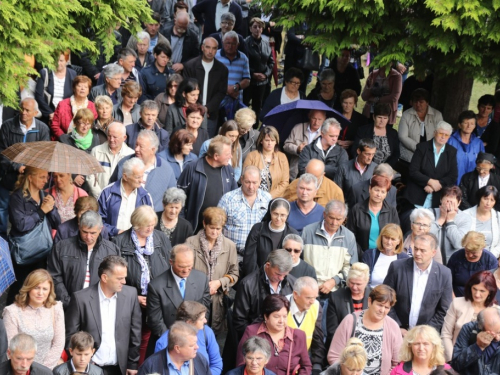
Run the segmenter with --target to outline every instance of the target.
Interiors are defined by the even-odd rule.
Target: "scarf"
[[[93,134],[91,129],[89,129],[89,130],[85,136],[81,136],[76,130],[77,129],[73,129],[71,133],[71,137],[74,141],[76,145],[79,149],[86,150],[91,146],[93,139]]]
[[[88,99],[86,99],[84,104],[82,106],[78,106],[75,98],[73,94],[70,98],[70,102],[72,110],[73,117],[74,119],[74,117],[79,109],[88,108]],[[71,133],[74,128],[74,123],[72,119],[68,127],[68,131],[67,132],[68,134]]]
[[[213,275],[214,270],[217,264],[217,260],[220,253],[222,249],[222,242],[223,236],[222,234],[218,236],[212,249],[213,250],[209,250],[209,243],[206,237],[204,230],[200,232],[200,247],[204,256],[206,264],[209,266],[209,281],[212,281]]]
[[[147,288],[150,281],[150,273],[148,264],[145,259],[144,255],[150,256],[154,251],[153,234],[147,237],[146,244],[144,248],[140,246],[138,238],[136,233],[134,229],[132,229],[131,234],[131,239],[135,246],[135,253],[139,262],[141,266],[141,289],[142,295],[147,295]]]

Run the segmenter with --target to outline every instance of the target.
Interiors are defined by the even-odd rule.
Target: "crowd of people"
[[[397,62],[372,69],[363,88],[357,69],[351,65],[351,50],[346,49],[319,70],[316,88],[306,93],[312,70],[303,66],[307,24],[287,30],[282,88],[270,89],[280,64],[282,30],[275,26],[272,17],[244,0],[151,1],[152,19],[138,35],[121,34],[115,57],[106,63],[102,57],[92,64],[85,54],[61,52],[56,58],[56,71],[41,67],[33,91],[22,89],[18,114],[4,108],[0,134],[0,152],[18,143],[55,140],[94,156],[105,171],[94,175],[59,173],[0,159],[0,242],[10,247],[16,280],[9,288],[0,328],[0,373],[20,375],[149,375],[153,374],[308,375],[499,374],[500,365],[500,172],[499,95],[482,95],[477,110],[460,112],[457,125],[446,123],[438,110],[431,107],[429,80],[406,82],[405,66]],[[311,109],[305,122],[297,122],[285,136],[282,128],[266,125],[266,115],[278,105],[304,99],[317,100],[344,116],[335,118],[326,110]],[[406,106],[396,130],[398,104]],[[359,95],[365,103],[361,113],[356,110]]]

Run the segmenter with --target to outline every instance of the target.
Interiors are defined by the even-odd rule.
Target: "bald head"
[[[485,331],[500,332],[500,310],[494,307],[490,307],[485,309],[480,313],[483,316],[479,317],[478,315],[478,321]]]
[[[308,163],[305,169],[305,172],[314,175],[318,180],[322,178],[324,176],[325,170],[325,165],[321,160],[317,159],[311,159]]]

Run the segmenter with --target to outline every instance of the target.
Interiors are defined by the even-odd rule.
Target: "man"
[[[9,346],[7,353],[9,360],[6,361],[0,364],[0,373],[3,375],[52,375],[52,371],[48,368],[38,363],[34,362],[34,360],[37,350],[37,346],[36,342],[32,336],[23,333],[19,333],[10,340]]]
[[[196,162],[188,164],[181,174],[178,180],[178,187],[184,190],[187,196],[187,201],[185,211],[185,217],[192,225],[196,233],[201,227],[203,222],[202,217],[203,212],[207,207],[216,207],[224,194],[237,188],[232,167],[228,164],[231,158],[231,140],[224,136],[219,135],[211,140],[206,156],[197,160]]]
[[[124,161],[123,167],[123,174],[120,179],[104,188],[98,200],[99,206],[99,212],[108,231],[110,238],[115,236],[131,227],[130,219],[133,212],[136,208],[142,205],[148,205],[153,207],[153,201],[150,194],[142,187],[144,176],[145,166],[142,160],[136,157]]]
[[[170,48],[170,43],[166,37],[159,32],[160,28],[160,23],[161,17],[159,13],[155,12],[152,15],[153,23],[145,23],[145,27],[144,31],[148,33],[150,37],[150,43],[149,47],[148,52],[153,52],[154,47],[158,44],[164,43]],[[137,47],[137,39],[133,36],[131,36],[127,44],[127,48],[135,51]]]
[[[126,141],[128,146],[132,148],[137,148],[137,141],[139,133],[143,130],[149,130],[155,133],[159,141],[159,144],[156,148],[156,152],[160,152],[168,147],[169,139],[169,133],[161,127],[157,121],[159,110],[158,104],[152,100],[147,100],[142,103],[140,112],[141,118],[137,123],[126,126],[126,134],[127,136]]]
[[[376,143],[371,139],[365,138],[360,141],[357,148],[357,157],[340,166],[337,174],[333,179],[336,184],[340,187],[343,192],[350,191],[354,185],[361,181],[370,180],[373,174],[373,170],[378,165],[372,161],[376,151]]]
[[[290,212],[288,218],[288,222],[291,227],[295,229],[301,234],[303,229],[306,225],[320,221],[323,216],[324,208],[314,201],[318,188],[318,181],[316,177],[311,174],[305,173],[299,179],[297,186],[297,200],[290,203]]]
[[[304,243],[302,239],[299,235],[295,234],[288,234],[283,240],[283,249],[287,251],[291,254],[293,263],[293,267],[289,274],[293,276],[297,279],[304,276],[308,276],[315,279],[317,278],[315,269],[310,265],[301,259],[301,255],[304,247]]]
[[[333,70],[335,74],[334,92],[338,94],[333,108],[341,108],[340,95],[344,90],[349,89],[354,90],[359,97],[361,90],[361,85],[359,76],[357,71],[350,62],[351,54],[348,48],[342,50],[341,55],[335,58],[330,64],[329,68]]]
[[[347,202],[350,207],[352,207],[357,203],[366,201],[369,197],[369,192],[370,180],[363,180],[353,185],[351,189],[346,192]],[[382,176],[387,178],[392,181],[394,177],[394,171],[390,165],[386,163],[382,163],[376,166],[373,171],[373,176]],[[389,190],[385,199],[390,206],[396,206],[396,195],[397,191],[396,187],[392,186]]]
[[[201,47],[202,55],[187,61],[184,65],[183,74],[184,78],[193,78],[197,79],[199,86],[201,102],[207,109],[209,137],[214,137],[216,133],[219,108],[220,104],[226,95],[228,83],[228,68],[222,63],[215,58],[218,48],[218,44],[216,40],[212,38],[206,38],[203,42]]]
[[[323,366],[323,362],[327,352],[324,342],[324,333],[322,330],[321,325],[323,310],[317,299],[319,292],[317,280],[307,276],[297,278],[293,288],[293,294],[287,297],[290,301],[290,309],[287,321],[288,326],[294,329],[299,329],[305,332],[307,340],[307,348],[310,353],[311,361],[313,365],[313,373],[321,372]]]
[[[127,156],[134,154],[134,150],[125,143],[126,137],[126,128],[124,124],[115,121],[108,125],[107,132],[107,142],[93,148],[91,153],[99,162],[103,168],[104,172],[87,176],[87,181],[90,188],[90,193],[97,199],[105,187],[109,184],[110,178],[120,161]]]
[[[438,245],[436,237],[432,234],[426,234],[415,237],[412,258],[397,260],[391,263],[384,283],[395,290],[398,298],[396,303],[388,314],[399,324],[403,337],[413,326],[425,324],[431,326],[440,332],[447,311],[452,300],[452,275],[449,269],[433,260]]]
[[[145,90],[143,94],[148,100],[154,100],[156,96],[166,91],[166,82],[171,72],[168,67],[169,62],[171,61],[172,53],[170,46],[159,42],[153,49],[154,63],[143,68],[140,73],[143,80]]]
[[[209,35],[217,41],[219,45],[223,45],[223,38],[226,33],[230,31],[233,31],[236,19],[233,13],[228,12],[221,15],[220,27],[219,31]],[[242,35],[238,34],[238,51],[242,52],[243,54],[247,55],[246,48],[246,44],[244,43],[244,39]]]
[[[321,130],[321,136],[315,141],[303,148],[299,156],[298,170],[300,175],[304,173],[307,163],[312,159],[318,159],[323,161],[325,165],[325,173],[328,178],[333,179],[337,174],[339,167],[344,163],[348,162],[349,158],[347,152],[337,144],[341,129],[340,123],[335,118],[329,118],[322,123]]]
[[[490,307],[480,311],[477,317],[477,321],[470,322],[463,325],[453,349],[452,368],[462,375],[490,375],[497,374],[500,367],[500,310],[495,307]]]
[[[142,320],[136,289],[125,285],[127,274],[127,262],[119,256],[113,255],[105,257],[98,269],[99,282],[88,288],[75,293],[72,298],[66,316],[66,348],[69,348],[71,336],[80,331],[84,331],[90,333],[94,339],[97,350],[93,356],[92,362],[103,370],[104,375],[136,375],[138,367]]]
[[[246,327],[251,324],[262,315],[262,303],[266,296],[272,294],[279,294],[285,296],[292,293],[296,278],[287,274],[293,269],[293,262],[289,253],[281,249],[271,251],[264,266],[248,275],[242,280],[235,297],[233,312],[233,327],[236,333],[238,340],[242,337]]]
[[[34,117],[38,112],[38,103],[32,98],[26,98],[21,101],[19,114],[12,118],[4,122],[0,129],[0,152],[17,143],[43,141],[50,141],[50,132],[48,126]],[[0,154],[0,236],[7,239],[8,211],[8,207],[10,198],[10,194],[13,190],[19,174],[24,172],[25,166],[20,164],[11,162],[8,158]]]
[[[227,220],[223,230],[224,235],[235,243],[238,253],[238,261],[241,262],[244,254],[246,240],[254,224],[261,222],[267,211],[269,202],[272,199],[269,193],[259,189],[261,181],[260,170],[254,166],[247,166],[243,171],[241,178],[241,188],[233,190],[223,195],[217,206],[224,209],[227,215]]]
[[[321,135],[321,127],[326,119],[326,112],[321,110],[311,110],[309,113],[309,122],[301,123],[294,126],[284,144],[283,148],[290,158],[290,177],[293,181],[297,176],[298,172],[299,156],[303,149],[308,145],[315,141]]]
[[[325,176],[325,164],[320,160],[316,159],[312,159],[306,164],[305,172],[314,175],[318,182],[316,194],[313,200],[324,208],[328,202],[333,199],[344,202],[344,194],[337,184]],[[299,179],[296,179],[290,183],[284,193],[283,198],[284,198],[291,202],[297,200],[298,197],[297,190]]]
[[[154,354],[146,360],[140,369],[138,375],[146,375],[156,373],[163,373],[178,374],[191,373],[190,370],[195,375],[201,375],[210,374],[210,368],[207,360],[203,355],[198,352],[197,335],[197,330],[191,325],[181,321],[176,321],[170,328],[168,335],[168,347]],[[194,368],[195,369],[191,369],[191,363]]]
[[[114,63],[119,65],[123,68],[124,72],[121,77],[121,86],[128,81],[135,81],[141,86],[143,93],[145,90],[144,82],[140,73],[135,66],[137,57],[137,53],[133,49],[127,48],[122,48],[117,55],[117,61],[118,62]],[[96,85],[101,85],[105,83],[105,78],[104,74],[100,74]],[[141,98],[139,101],[141,102]]]
[[[222,14],[230,12],[234,15],[236,20],[235,25],[235,31],[241,34],[242,18],[242,11],[240,6],[235,2],[231,0],[203,0],[196,3],[192,10],[194,17],[202,26],[203,34],[203,38],[205,38],[213,33],[217,32],[217,25],[220,25]]]
[[[80,217],[79,224],[79,233],[77,236],[59,241],[54,247],[48,259],[48,271],[52,275],[57,299],[63,303],[64,308],[67,308],[74,292],[78,291],[93,285],[99,281],[98,272],[98,268],[102,259],[109,255],[120,255],[120,249],[113,243],[102,238],[101,233],[103,226],[102,218],[97,212],[89,210]]]

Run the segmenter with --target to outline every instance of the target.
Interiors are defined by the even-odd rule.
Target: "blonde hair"
[[[404,338],[402,346],[400,351],[399,360],[403,362],[412,361],[413,359],[412,344],[419,338],[427,340],[434,346],[429,361],[428,366],[431,367],[443,365],[445,364],[444,350],[439,333],[432,327],[427,325],[420,325],[411,329]]]
[[[29,305],[29,293],[34,289],[40,284],[48,281],[50,285],[50,290],[47,299],[44,304],[44,307],[50,308],[56,304],[56,296],[54,287],[54,283],[52,277],[49,272],[43,269],[38,269],[30,273],[25,280],[19,292],[15,298],[15,304],[20,307],[24,309]]]
[[[137,230],[144,227],[148,226],[153,219],[155,227],[158,221],[158,218],[154,210],[151,206],[143,205],[136,208],[133,212],[131,216],[130,221],[134,230]]]
[[[86,108],[82,108],[77,111],[73,120],[75,126],[79,125],[81,121],[86,121],[92,124],[94,121],[94,115],[92,111],[90,109]]]
[[[203,223],[206,225],[218,225],[223,226],[225,225],[227,220],[227,216],[225,210],[219,207],[210,207],[206,209],[205,209],[203,213]]]
[[[353,264],[348,272],[346,280],[347,283],[352,278],[362,278],[368,282],[370,277],[369,268],[367,264],[359,262]]]
[[[256,123],[257,119],[255,112],[251,109],[249,108],[243,108],[238,110],[235,114],[234,120],[237,122],[239,128],[245,129],[245,130],[250,128]]]
[[[14,187],[14,191],[21,189],[23,193],[23,197],[28,197],[29,195],[29,179],[28,177],[37,175],[41,172],[45,172],[47,171],[41,169],[29,166],[26,166],[23,174],[19,174],[19,175]]]
[[[358,338],[352,338],[348,339],[346,346],[343,350],[340,355],[339,361],[341,365],[344,365],[350,369],[357,370],[362,370],[365,368],[367,361],[367,354],[364,348],[363,342]]]
[[[96,108],[99,108],[101,105],[106,104],[112,108],[113,107],[113,103],[110,97],[106,95],[100,95],[96,97],[94,101],[94,104]]]
[[[478,251],[485,249],[486,245],[485,235],[482,233],[475,231],[469,231],[463,238],[461,242],[462,247],[467,247],[467,250],[475,252]]]
[[[382,251],[383,249],[382,237],[384,236],[392,238],[399,239],[399,243],[396,246],[394,252],[396,254],[400,254],[403,249],[403,234],[400,226],[392,223],[389,223],[383,227],[376,241],[376,245],[378,250]]]

